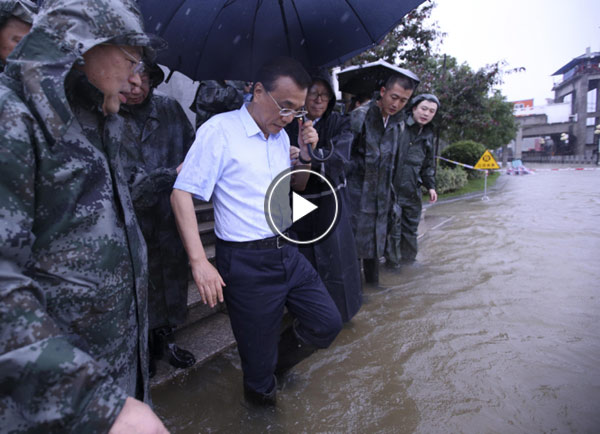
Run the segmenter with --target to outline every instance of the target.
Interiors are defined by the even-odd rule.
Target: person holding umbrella
[[[334,92],[328,77],[324,74],[315,77],[308,91],[305,104],[308,119],[312,121],[319,135],[319,140],[314,152],[323,156],[332,154],[323,162],[312,161],[310,166],[312,170],[326,175],[330,180],[341,204],[336,226],[325,238],[315,243],[301,245],[300,250],[310,261],[316,269],[336,304],[344,322],[349,322],[362,306],[362,288],[354,238],[350,221],[350,209],[347,195],[345,167],[349,161],[353,135],[351,130],[349,117],[333,111],[336,101]],[[329,224],[332,205],[331,191],[320,177],[310,176],[306,188],[300,194],[317,206],[317,210],[297,221],[291,229],[302,239],[310,240],[325,232],[323,226]],[[299,126],[297,122],[292,122],[286,127],[292,146],[298,146],[297,140]]]
[[[300,63],[285,56],[268,62],[261,67],[256,75],[252,101],[238,110],[215,115],[200,127],[175,184],[171,199],[181,237],[188,254],[193,276],[204,302],[212,306],[225,299],[242,364],[244,379],[244,395],[249,402],[261,405],[274,405],[276,401],[276,369],[281,372],[312,353],[317,348],[327,348],[341,330],[340,314],[317,273],[305,257],[283,237],[273,235],[264,213],[265,195],[273,180],[281,173],[290,169],[290,160],[300,157],[289,145],[289,139],[284,127],[296,118],[300,118],[307,113],[302,109],[311,79]],[[215,212],[216,254],[217,270],[208,261],[200,238],[191,195],[206,201],[212,198]],[[285,306],[293,317],[293,352],[288,352],[278,360],[278,345]],[[311,161],[307,147],[318,142],[318,135],[311,121],[300,122],[299,144],[301,159]]]
[[[421,215],[422,206],[421,199],[421,184],[427,189],[432,203],[437,202],[437,194],[435,188],[435,173],[433,144],[434,132],[430,124],[440,107],[440,102],[434,94],[421,94],[412,99],[409,109],[409,115],[406,121],[395,163],[395,173],[392,181],[393,203],[390,213],[390,225],[385,254],[387,265],[398,269],[401,264],[409,264],[415,261],[417,253],[417,231]]]
[[[348,167],[348,189],[353,210],[352,220],[356,241],[358,256],[362,260],[366,283],[379,283],[379,258],[383,256],[387,234],[389,206],[390,202],[392,171],[401,135],[404,129],[404,114],[402,110],[410,99],[417,83],[413,78],[396,72],[391,75],[380,89],[378,99],[374,99],[367,105],[363,105],[350,113],[351,123],[355,138],[352,146],[351,161]]]

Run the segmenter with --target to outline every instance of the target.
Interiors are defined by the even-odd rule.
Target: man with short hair
[[[132,87],[140,84],[142,50],[150,45],[150,37],[143,32],[140,12],[134,0],[46,0],[29,32],[13,52],[0,79],[0,283],[0,418],[3,432],[166,432],[162,423],[143,400],[148,400],[147,301],[147,271],[146,250],[117,153],[122,131],[122,119],[115,115]]]
[[[34,15],[37,11],[37,5],[27,0],[0,0],[0,73],[4,70],[7,58],[19,42],[30,30]]]
[[[177,175],[177,168],[182,162],[194,139],[195,133],[183,110],[177,101],[166,96],[157,94],[153,91],[165,78],[159,66],[154,63],[147,63],[145,71],[141,73],[141,86],[134,86],[131,91],[125,94],[127,100],[119,112],[125,121],[120,154],[126,179],[130,189],[137,219],[147,245],[149,269],[148,308],[149,327],[150,377],[156,372],[156,360],[163,359],[177,368],[188,368],[196,362],[192,353],[176,345],[174,339],[174,328],[184,323],[187,315],[188,266],[186,254],[178,234],[170,202],[170,194]]]
[[[391,184],[393,168],[400,137],[404,129],[404,114],[402,110],[410,98],[416,86],[415,81],[407,76],[396,73],[391,76],[380,90],[379,98],[359,107],[351,112],[351,124],[355,137],[352,147],[350,164],[348,170],[348,188],[350,203],[353,208],[352,222],[356,240],[358,258],[362,259],[366,283],[379,283],[379,259],[384,253],[386,239],[391,192]]]
[[[264,216],[265,195],[272,181],[282,172],[290,169],[290,158],[296,161],[298,148],[290,149],[289,139],[283,128],[297,117],[300,123],[299,143],[301,160],[310,161],[307,146],[318,142],[318,136],[310,121],[303,123],[300,118],[306,113],[302,110],[311,78],[297,61],[287,58],[277,58],[260,68],[255,80],[253,100],[238,110],[214,116],[200,128],[175,184],[171,199],[179,228],[190,262],[194,278],[204,301],[212,306],[225,299],[242,364],[245,397],[250,402],[262,405],[275,405],[276,391],[275,369],[280,374],[316,349],[328,347],[341,329],[340,314],[315,270],[297,248],[280,236],[274,236]],[[217,270],[208,261],[200,240],[191,194],[203,200],[212,198],[215,210],[216,254]],[[295,353],[278,354],[278,343],[285,306],[294,318]]]

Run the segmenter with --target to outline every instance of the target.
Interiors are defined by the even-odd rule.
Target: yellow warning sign
[[[497,163],[492,155],[489,150],[486,150],[482,156],[474,167],[476,169],[500,169],[499,165]]]

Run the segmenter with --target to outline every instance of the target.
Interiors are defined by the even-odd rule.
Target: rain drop
[[[185,13],[186,17],[187,15],[188,17],[191,12],[191,8],[188,8]]]
[[[219,30],[222,29],[222,24],[219,24],[218,27]]]
[[[162,22],[160,22],[156,25],[155,29],[155,33],[156,31],[157,33],[162,26]]]
[[[350,19],[350,14],[349,12],[345,12],[340,19],[340,22],[344,23],[344,22],[348,21],[349,17]]]
[[[233,42],[234,45],[236,45],[240,42],[241,38],[241,35],[238,34],[234,39]]]
[[[303,39],[300,41],[300,45],[304,45],[305,43],[305,39]]]

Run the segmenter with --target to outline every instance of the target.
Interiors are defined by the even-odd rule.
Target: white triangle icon
[[[292,192],[292,218],[294,223],[300,219],[313,211],[318,208],[318,207],[306,199],[294,192]]]

